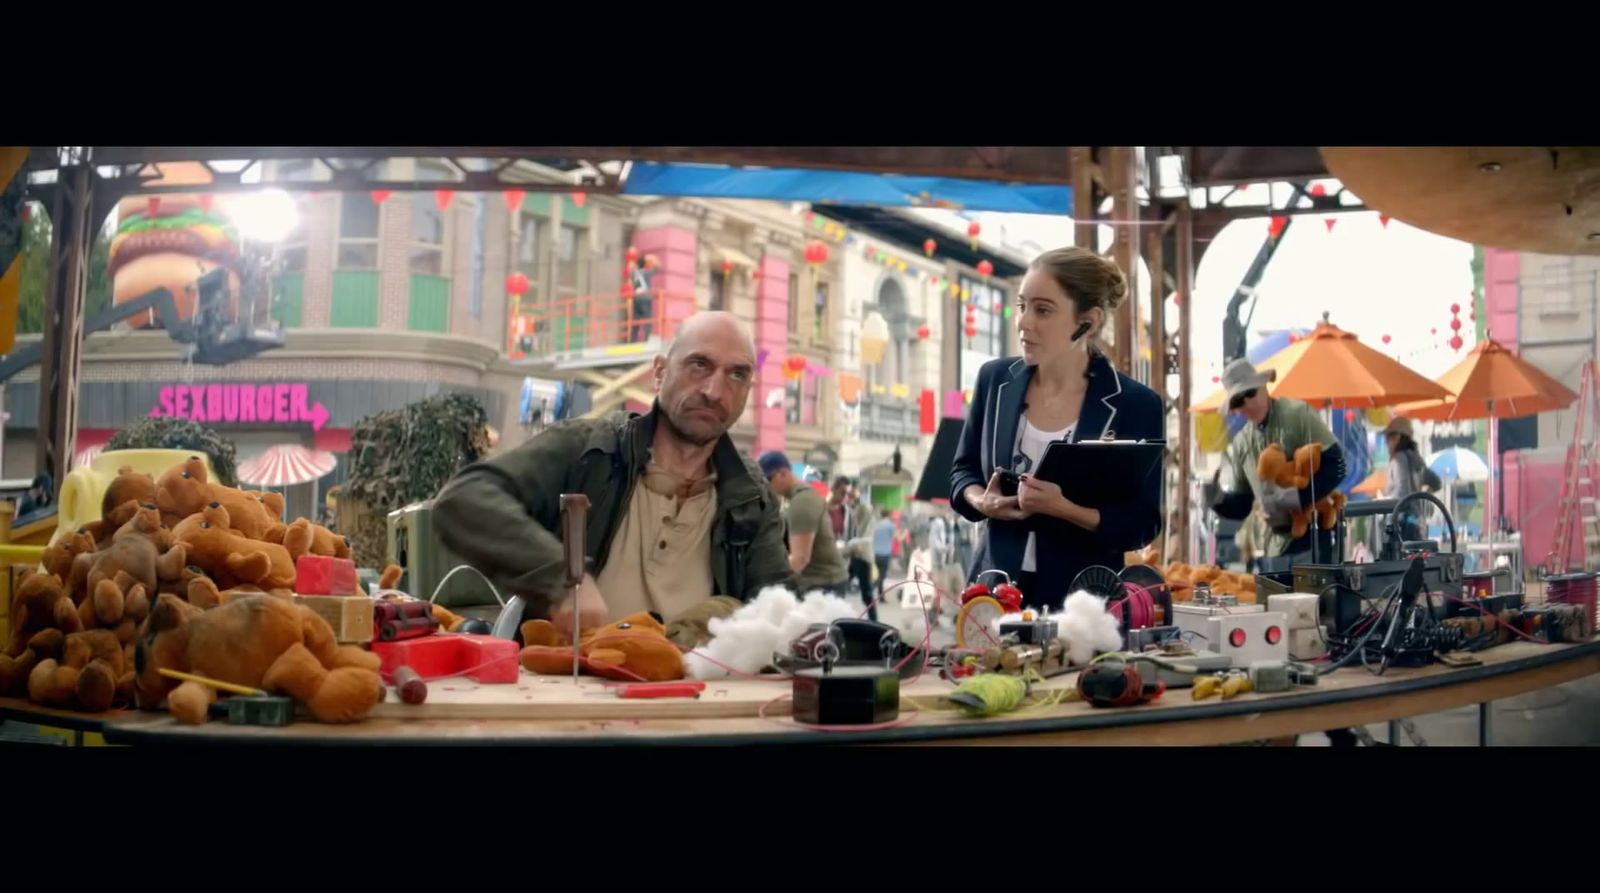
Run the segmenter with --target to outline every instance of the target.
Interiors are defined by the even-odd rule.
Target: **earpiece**
[[[1092,322],[1082,322],[1072,335],[1072,341],[1080,340],[1092,327]]]

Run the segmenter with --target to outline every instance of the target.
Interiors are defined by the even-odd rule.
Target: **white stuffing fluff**
[[[1065,601],[1061,613],[1051,616],[1059,625],[1059,635],[1067,641],[1067,655],[1072,666],[1087,664],[1097,652],[1118,651],[1124,646],[1117,619],[1106,610],[1106,601],[1083,590],[1071,594]]]
[[[729,617],[712,619],[707,626],[712,639],[707,644],[685,656],[686,672],[691,679],[716,679],[733,675],[730,671],[707,657],[745,673],[756,673],[771,665],[774,652],[783,651],[812,624],[860,616],[865,607],[856,601],[814,591],[801,599],[784,587],[768,587]]]

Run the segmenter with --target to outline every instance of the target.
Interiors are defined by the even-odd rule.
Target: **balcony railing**
[[[920,408],[914,400],[888,395],[877,395],[867,392],[862,393],[859,420],[859,430],[862,437],[868,440],[902,443],[916,442],[920,435]]]
[[[611,294],[565,298],[519,312],[514,307],[509,318],[507,353],[514,360],[569,356],[590,350],[648,343],[653,339],[669,340],[679,322],[695,311],[694,295],[657,295],[650,302],[649,312],[641,315],[634,298]]]

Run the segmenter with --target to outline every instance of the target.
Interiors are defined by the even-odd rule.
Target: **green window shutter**
[[[379,272],[375,270],[334,270],[332,276],[332,302],[330,310],[330,325],[334,327],[377,328],[379,315]]]
[[[412,274],[410,280],[408,318],[407,328],[413,331],[449,332],[450,293],[450,279],[443,277],[421,274]]]
[[[277,300],[271,312],[272,318],[285,328],[296,328],[302,326],[304,274],[286,274],[279,278]]]

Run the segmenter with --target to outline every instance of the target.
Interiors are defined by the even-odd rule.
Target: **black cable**
[[[1392,606],[1399,595],[1399,585],[1397,582],[1384,592],[1390,593],[1381,612],[1377,616],[1359,641],[1354,644],[1348,652],[1337,660],[1316,670],[1316,676],[1325,675],[1348,664],[1354,656],[1364,654],[1366,644],[1375,632],[1382,624],[1382,616]]]

